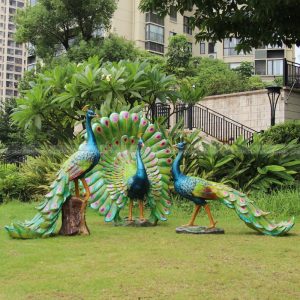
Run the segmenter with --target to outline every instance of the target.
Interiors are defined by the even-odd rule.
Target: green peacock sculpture
[[[289,231],[294,226],[294,217],[290,221],[277,223],[270,221],[265,217],[269,213],[264,212],[255,206],[253,202],[244,194],[230,187],[217,183],[205,180],[201,178],[188,176],[184,175],[180,170],[180,165],[184,152],[185,142],[180,142],[175,146],[179,151],[172,166],[172,173],[174,181],[174,187],[176,192],[183,197],[195,203],[195,208],[191,219],[189,223],[182,226],[196,226],[194,223],[197,215],[201,207],[204,207],[209,218],[210,222],[210,228],[214,228],[216,224],[211,214],[207,200],[217,200],[223,203],[229,208],[234,209],[238,216],[242,220],[251,228],[266,235],[276,236],[283,235]]]
[[[139,220],[144,221],[143,206],[144,199],[150,210],[150,216],[144,220],[155,226],[158,220],[164,221],[170,212],[171,201],[168,192],[168,188],[171,172],[172,158],[172,152],[167,140],[164,138],[162,133],[157,131],[155,125],[150,122],[139,114],[123,111],[119,113],[113,113],[108,117],[102,117],[99,122],[93,123],[93,130],[99,148],[101,152],[101,159],[95,168],[88,174],[86,179],[91,193],[90,202],[92,208],[96,210],[105,217],[106,222],[114,221],[117,225],[125,222],[120,216],[120,212],[126,205],[129,200],[129,214],[128,221],[133,221],[132,212],[133,200],[139,200],[140,211]]]
[[[45,197],[44,202],[37,207],[39,212],[36,215],[32,220],[23,222],[16,222],[9,226],[4,227],[12,238],[17,238],[28,239],[42,237],[48,237],[54,233],[58,217],[61,211],[63,205],[71,195],[71,187],[70,182],[74,180],[76,197],[79,197],[79,188],[78,179],[82,182],[85,192],[84,202],[80,209],[85,210],[90,194],[89,188],[84,178],[87,172],[89,172],[98,162],[100,158],[100,153],[98,149],[93,131],[91,125],[91,118],[98,116],[91,110],[87,110],[86,115],[86,121],[87,141],[83,144],[81,144],[77,152],[72,155],[63,165],[61,169],[57,174],[56,180],[52,183],[50,192]]]

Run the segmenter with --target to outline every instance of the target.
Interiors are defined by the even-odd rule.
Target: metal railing
[[[300,64],[284,59],[284,77],[283,75],[284,82],[284,86],[291,87],[300,88]]]
[[[152,109],[150,109],[147,117],[154,122],[155,119],[159,118],[163,118],[164,124],[167,128],[170,128],[170,119],[171,109],[170,105],[161,103],[156,103],[153,107],[152,105]],[[146,109],[145,112],[147,111]]]
[[[221,142],[231,144],[241,135],[246,140],[252,141],[253,134],[258,132],[255,130],[219,113],[200,104],[193,105],[181,104],[175,105],[175,120],[177,124],[182,118],[183,120],[184,128],[193,129],[201,129],[205,133],[215,138]],[[158,117],[165,117],[167,129],[170,127],[171,109],[169,105],[159,103],[154,106],[151,113],[151,117],[157,118]]]

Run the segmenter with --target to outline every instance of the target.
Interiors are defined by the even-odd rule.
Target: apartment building
[[[118,2],[118,7],[113,17],[111,31],[127,39],[135,42],[137,46],[157,54],[164,55],[167,51],[169,37],[178,34],[184,34],[187,36],[193,56],[202,56],[222,60],[227,63],[232,68],[238,67],[242,61],[247,61],[252,62],[255,68],[255,73],[266,79],[272,79],[283,74],[283,59],[285,58],[291,61],[295,61],[295,51],[294,47],[290,49],[285,47],[281,48],[268,46],[260,49],[253,49],[251,53],[246,54],[242,52],[238,54],[235,48],[238,42],[237,38],[225,39],[221,42],[214,43],[203,41],[195,44],[194,34],[198,31],[193,31],[189,24],[189,18],[192,14],[188,12],[183,16],[174,10],[169,15],[164,18],[159,18],[154,12],[142,13],[138,10],[139,0],[123,0]]]
[[[0,102],[6,100],[4,99],[18,96],[18,81],[20,80],[27,65],[27,53],[25,45],[14,42],[14,36],[16,28],[13,19],[17,9],[25,7],[26,0],[0,0]]]

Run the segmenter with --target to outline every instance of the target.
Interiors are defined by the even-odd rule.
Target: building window
[[[223,46],[224,56],[241,55],[245,55],[243,51],[242,50],[239,54],[235,48],[238,44],[239,43],[239,39],[233,38],[225,38],[223,42]]]
[[[267,75],[283,75],[283,60],[268,60],[267,63]]]
[[[200,54],[205,54],[205,43],[206,42],[202,41],[200,43]]]
[[[156,14],[152,12],[147,12],[146,15],[146,22],[154,23],[159,25],[164,26],[164,18],[160,17]]]
[[[15,29],[15,28],[14,24],[8,24],[8,29],[12,31],[16,30]]]
[[[192,43],[188,42],[188,48],[191,53],[192,53]]]
[[[22,67],[18,66],[15,66],[15,72],[17,72],[21,73],[22,71]]]
[[[7,89],[6,90],[6,95],[10,96],[13,95],[13,90]]]
[[[14,65],[8,64],[7,65],[7,70],[10,71],[14,71]]]
[[[170,16],[170,20],[176,22],[177,20],[177,11],[175,6],[171,6],[170,9],[170,14],[169,12]]]
[[[145,42],[145,49],[151,51],[157,52],[160,53],[164,53],[164,45],[153,42]]]
[[[256,60],[255,63],[255,74],[260,75],[266,75],[266,61],[264,60]]]
[[[185,16],[183,18],[183,32],[188,34],[192,35],[192,28],[190,24],[190,18]]]
[[[14,75],[11,73],[6,73],[6,79],[14,79]]]
[[[22,55],[22,50],[17,50],[16,48],[15,53],[15,55]]]
[[[209,42],[208,45],[208,54],[211,54],[216,52],[215,49],[215,43],[211,42]]]
[[[147,24],[146,27],[146,40],[148,40],[163,44],[164,42],[164,29],[163,27],[151,24]]]
[[[22,64],[22,58],[15,58],[15,63],[18,64]]]

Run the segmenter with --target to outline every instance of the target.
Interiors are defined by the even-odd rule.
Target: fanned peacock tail
[[[139,114],[124,111],[119,114],[114,112],[108,117],[103,117],[93,125],[93,129],[99,149],[102,154],[101,159],[98,164],[88,175],[86,180],[89,185],[91,193],[91,207],[98,210],[100,214],[105,216],[105,221],[120,221],[119,211],[124,207],[128,200],[126,185],[127,179],[134,175],[136,171],[136,149],[139,135],[143,139],[145,146],[141,151],[142,159],[144,163],[150,184],[150,188],[148,193],[146,199],[151,211],[148,220],[152,222],[159,220],[166,220],[171,204],[168,192],[168,187],[170,175],[170,169],[172,162],[171,158],[172,154],[168,143],[163,137],[162,133],[158,132],[155,126]]]
[[[29,239],[41,237],[45,238],[53,234],[56,228],[57,220],[61,210],[63,203],[67,200],[70,195],[69,182],[68,176],[63,169],[57,175],[56,180],[50,185],[51,191],[44,197],[44,201],[37,207],[38,212],[32,220],[23,222],[15,222],[9,226],[5,226],[5,228],[8,232],[10,236],[14,238]]]
[[[223,203],[228,207],[235,210],[240,219],[244,221],[248,227],[253,229],[266,235],[276,236],[283,235],[289,231],[294,225],[294,217],[288,221],[284,221],[277,223],[273,220],[269,220],[266,216],[270,214],[269,212],[265,212],[258,208],[245,194],[226,186],[212,182],[208,182],[211,186],[212,190],[217,189],[215,192],[219,197],[222,203]]]

